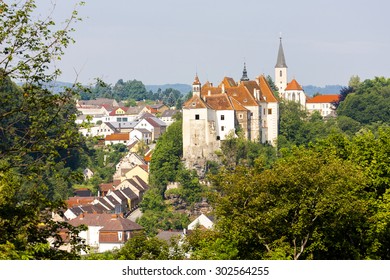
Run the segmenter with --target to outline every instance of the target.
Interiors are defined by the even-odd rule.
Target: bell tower
[[[282,43],[282,38],[280,35],[280,41],[278,53],[277,60],[275,67],[275,84],[280,94],[283,94],[287,85],[287,80],[288,82],[287,75],[287,67],[284,54]]]
[[[200,97],[201,89],[201,84],[199,80],[198,76],[196,73],[193,84],[192,85],[192,89],[193,95],[196,95]]]

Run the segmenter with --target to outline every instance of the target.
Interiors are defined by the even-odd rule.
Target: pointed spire
[[[243,74],[241,80],[242,81],[249,81],[249,79],[247,75],[246,64],[244,61],[244,65]]]
[[[193,84],[194,85],[200,85],[200,81],[199,80],[198,75],[196,72],[195,78]]]
[[[277,62],[275,66],[275,68],[287,68],[287,67],[284,54],[282,43],[282,38],[280,34],[280,42],[279,49],[278,53]]]

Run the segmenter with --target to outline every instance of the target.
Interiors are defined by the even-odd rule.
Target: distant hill
[[[303,86],[303,88],[306,94],[310,96],[312,96],[317,93],[324,94],[338,94],[343,86],[339,85],[327,85],[324,87],[318,87],[313,85],[309,85],[307,86]]]
[[[179,91],[184,95],[191,91],[192,89],[191,85],[176,83],[178,84],[173,84],[155,85],[145,85],[147,91],[157,92],[159,88],[163,91],[169,88],[175,89]]]

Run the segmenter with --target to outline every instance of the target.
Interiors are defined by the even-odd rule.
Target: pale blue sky
[[[114,84],[120,77],[125,80],[136,79],[148,84],[183,83],[191,84],[197,71],[202,83],[208,80],[218,85],[224,76],[229,76],[237,80],[241,77],[244,60],[247,65],[248,75],[251,79],[260,74],[273,76],[279,41],[279,33],[282,32],[284,49],[288,68],[289,80],[296,78],[301,85],[310,85],[347,84],[351,75],[358,75],[363,79],[379,76],[390,77],[390,0],[328,0],[324,1],[296,0],[262,1],[256,0],[111,0],[87,0],[86,5],[80,8],[80,14],[85,20],[77,25],[74,35],[76,43],[67,49],[66,54],[59,65],[63,71],[62,81],[73,82],[76,78],[83,83],[90,83],[97,77]],[[52,2],[57,2],[56,18],[67,14],[76,1],[72,0],[38,0],[37,3],[42,11],[48,10]]]

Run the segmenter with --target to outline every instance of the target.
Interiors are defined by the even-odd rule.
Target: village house
[[[330,94],[328,95],[318,95],[312,98],[308,99],[306,106],[307,109],[309,113],[313,113],[314,111],[318,111],[321,115],[323,117],[334,117],[336,114],[336,109],[334,105],[334,103],[338,101],[341,95],[337,94]]]
[[[166,110],[161,114],[160,118],[165,124],[166,122],[167,127],[173,123],[175,121],[174,116],[178,114],[180,114],[180,112],[179,110],[175,110],[169,109],[170,110]]]
[[[90,247],[95,251],[99,253],[116,249],[120,249],[126,242],[143,229],[140,225],[130,220],[125,218],[121,215],[111,214],[82,213],[76,218],[67,222],[73,226],[87,225],[88,229],[79,233],[79,237],[83,238]],[[62,232],[63,240],[66,240],[66,232]]]
[[[202,214],[199,216],[188,225],[187,228],[189,230],[193,230],[199,227],[201,228],[208,229],[213,229],[214,227],[214,221],[213,217],[209,217],[204,214]]]
[[[105,138],[105,145],[126,144],[125,145],[129,142],[130,138],[130,134],[128,133],[113,133],[115,134],[107,135]]]

